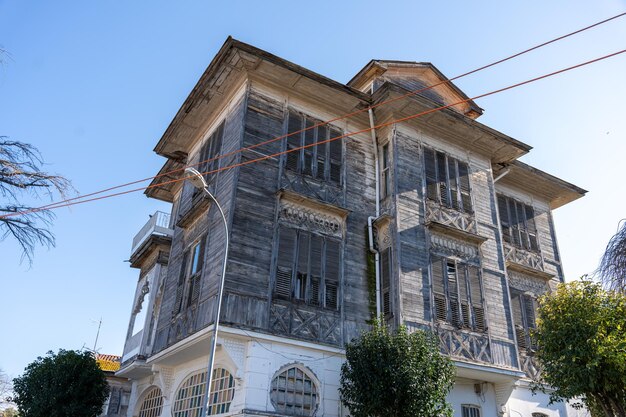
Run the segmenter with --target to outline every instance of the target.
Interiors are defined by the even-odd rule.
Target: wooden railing
[[[544,265],[543,260],[541,254],[521,249],[507,243],[504,243],[504,252],[506,261],[514,263],[522,266],[528,268],[543,272],[544,270]]]
[[[167,236],[171,237],[173,235],[173,231],[170,227],[170,214],[160,211],[156,211],[138,233],[134,237],[132,245],[131,254],[132,254],[140,247],[142,243],[152,235]]]

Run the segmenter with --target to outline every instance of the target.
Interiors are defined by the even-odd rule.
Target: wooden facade
[[[220,324],[233,328],[341,348],[366,328],[372,309],[367,264],[369,249],[367,234],[368,217],[376,215],[376,155],[380,160],[382,191],[374,245],[382,255],[385,279],[384,302],[388,323],[433,331],[440,338],[442,350],[461,364],[472,364],[517,378],[537,375],[528,329],[534,325],[531,300],[563,280],[551,210],[584,195],[584,190],[516,161],[531,148],[474,120],[483,112],[471,101],[398,123],[392,121],[467,98],[451,82],[412,96],[407,92],[446,80],[431,64],[373,61],[345,86],[248,45],[229,39],[189,96],[155,150],[168,159],[162,171],[199,162],[208,155],[226,156],[203,166],[205,172],[236,165],[208,175],[211,188],[227,214],[231,239]],[[218,210],[186,181],[150,188],[147,195],[173,203],[171,247],[154,313],[154,335],[147,356],[159,355],[212,325],[224,248],[224,232]],[[367,112],[326,124],[321,123],[402,95],[407,96],[375,108],[374,121],[386,126],[376,130],[376,148],[370,139]],[[362,132],[322,144],[315,144],[356,131]]]

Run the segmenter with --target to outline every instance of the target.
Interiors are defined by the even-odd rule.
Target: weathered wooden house
[[[476,121],[483,111],[430,63],[371,61],[347,84],[339,83],[230,37],[192,90],[154,150],[167,160],[146,195],[172,203],[172,213],[155,213],[133,241],[131,266],[141,269],[120,374],[134,381],[128,416],[196,416],[204,386],[212,325],[224,251],[224,229],[217,209],[187,181],[168,182],[182,177],[181,167],[197,163],[229,218],[230,242],[213,386],[210,398],[210,415],[265,416],[348,416],[339,401],[338,388],[343,345],[359,334],[378,306],[391,326],[403,323],[413,329],[430,329],[440,337],[442,349],[457,362],[457,383],[450,396],[456,415],[464,417],[521,416],[565,416],[564,406],[547,406],[547,396],[530,396],[527,377],[537,373],[529,331],[534,325],[535,297],[564,280],[551,211],[582,196],[586,191],[518,161],[531,147]],[[448,105],[421,117],[410,116]],[[406,94],[433,85],[437,86],[416,94]]]

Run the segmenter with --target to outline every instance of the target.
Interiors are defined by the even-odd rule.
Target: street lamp
[[[189,167],[184,170],[187,178],[192,184],[196,188],[202,191],[211,198],[217,207],[221,215],[224,224],[225,234],[225,250],[221,277],[215,309],[214,320],[214,326],[206,380],[206,395],[204,396],[200,416],[208,415],[208,407],[212,377],[212,373],[214,365],[220,314],[221,310],[222,299],[229,245],[229,233],[227,221],[223,210],[217,200],[209,190],[208,185],[200,172],[193,168]]]

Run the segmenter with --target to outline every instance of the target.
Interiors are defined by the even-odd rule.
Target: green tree
[[[539,303],[537,329],[532,333],[538,345],[537,356],[542,367],[542,380],[535,383],[534,388],[550,393],[552,401],[568,400],[582,398],[591,410],[596,412],[600,411],[607,417],[626,416],[626,295],[619,292],[603,290],[600,285],[587,280],[583,280],[560,285],[555,291],[540,298]]]
[[[91,353],[86,352],[59,350],[58,354],[50,352],[44,357],[39,357],[32,363],[27,366],[24,374],[14,380],[14,401],[17,405],[21,417],[94,417],[100,414],[109,390],[105,376],[97,364]]]
[[[353,416],[364,417],[415,417],[452,416],[452,409],[445,399],[454,384],[455,371],[452,361],[440,353],[438,340],[431,334],[420,330],[409,334],[406,327],[402,326],[394,333],[377,320],[370,331],[346,346],[346,361],[341,368],[341,384],[340,391],[342,400]]]

